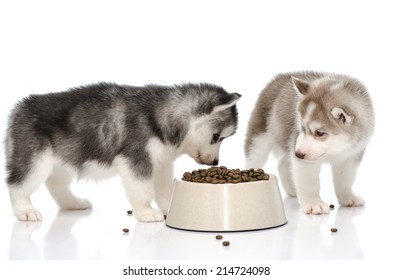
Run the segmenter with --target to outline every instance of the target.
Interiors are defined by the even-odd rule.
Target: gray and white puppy
[[[249,123],[245,147],[246,155],[246,166],[251,167],[260,167],[264,165],[271,151],[278,157],[279,161],[278,169],[282,184],[288,195],[297,196],[301,206],[306,213],[316,214],[329,213],[329,208],[320,196],[320,188],[319,175],[321,164],[325,162],[331,163],[335,190],[339,203],[344,206],[359,206],[364,204],[364,200],[353,193],[352,188],[356,176],[356,172],[374,130],[374,113],[372,103],[365,87],[361,82],[348,76],[344,75],[310,72],[296,72],[277,75],[265,88],[260,95],[252,114]]]
[[[99,178],[119,174],[137,219],[144,222],[162,221],[167,210],[170,198],[173,176],[173,162],[180,154],[187,154],[200,164],[217,165],[219,158],[219,149],[223,139],[235,133],[238,120],[236,105],[240,95],[236,93],[228,93],[221,87],[210,84],[187,84],[171,87],[152,85],[141,87],[123,86],[114,84],[103,83],[72,89],[65,92],[29,96],[17,104],[10,117],[6,140],[6,167],[8,174],[7,179],[13,210],[18,219],[31,221],[42,220],[41,213],[34,208],[29,197],[43,182],[61,209],[85,209],[91,207],[90,201],[75,196],[69,188],[74,177],[92,177]],[[161,212],[152,208],[151,203],[154,197]]]

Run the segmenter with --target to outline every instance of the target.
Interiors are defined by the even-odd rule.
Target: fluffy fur
[[[310,72],[297,72],[277,75],[266,87],[261,93],[250,118],[245,145],[246,157],[246,163],[248,167],[260,167],[264,165],[271,151],[279,158],[279,174],[284,188],[288,195],[297,196],[301,206],[306,213],[317,214],[328,213],[329,209],[326,203],[321,200],[319,193],[320,189],[319,176],[321,164],[325,162],[331,163],[333,175],[335,190],[339,203],[345,206],[359,206],[364,204],[363,199],[352,192],[352,186],[355,180],[357,170],[374,129],[374,115],[372,103],[365,87],[361,82],[348,76],[344,75]]]
[[[173,178],[173,162],[180,154],[187,154],[201,164],[218,165],[220,143],[223,139],[235,133],[238,119],[236,105],[240,95],[236,93],[228,93],[221,87],[209,84],[188,84],[170,87],[151,85],[140,87],[123,86],[114,84],[101,83],[69,90],[65,92],[29,96],[17,104],[10,117],[6,140],[6,159],[7,179],[13,210],[19,220],[42,220],[41,213],[32,206],[30,196],[43,182],[61,209],[85,209],[91,207],[90,201],[75,196],[70,190],[70,185],[74,177],[109,176],[116,174],[120,175],[137,219],[144,222],[162,221],[168,208]],[[161,211],[153,209],[150,204],[154,197]]]

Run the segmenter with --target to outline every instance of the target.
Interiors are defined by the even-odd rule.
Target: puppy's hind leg
[[[24,221],[38,221],[42,220],[42,216],[40,212],[33,207],[30,198],[33,192],[38,189],[41,184],[45,182],[45,181],[51,173],[53,168],[52,152],[48,149],[47,151],[43,152],[38,156],[36,156],[32,159],[32,163],[30,167],[25,166],[24,168],[28,169],[27,173],[21,181],[13,182],[9,182],[9,192],[13,210],[18,219]],[[16,170],[15,166],[9,168]],[[23,168],[19,166],[18,168]]]
[[[9,185],[9,190],[13,211],[18,220],[23,221],[42,221],[42,216],[40,211],[36,210],[32,204],[30,198],[33,192],[37,190],[41,182],[34,181],[27,179],[22,184],[18,185]]]
[[[82,210],[86,209],[91,208],[91,204],[88,200],[79,198],[72,193],[70,187],[72,180],[73,175],[71,171],[64,167],[59,166],[55,166],[52,173],[46,181],[46,185],[50,193],[60,208],[66,210]]]

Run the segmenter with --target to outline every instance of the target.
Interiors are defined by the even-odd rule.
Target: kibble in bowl
[[[229,169],[224,166],[219,167],[211,167],[207,169],[202,169],[194,170],[191,172],[185,172],[183,175],[182,180],[191,182],[202,183],[222,184],[229,183],[238,184],[236,183],[252,182],[264,180],[269,180],[270,176],[265,173],[263,169],[255,169],[253,168],[244,170],[236,169]]]
[[[181,180],[175,179],[173,187],[171,200],[166,221],[166,225],[173,228],[189,230],[219,232],[256,230],[270,228],[284,225],[287,221],[285,215],[281,196],[276,176],[266,173],[261,169],[231,169],[224,167],[213,167],[206,169],[200,169],[184,173]]]

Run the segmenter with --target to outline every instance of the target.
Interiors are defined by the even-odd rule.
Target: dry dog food
[[[235,184],[245,182],[250,182],[264,180],[269,180],[269,175],[265,173],[263,169],[253,169],[253,168],[245,170],[235,169],[229,169],[224,166],[219,167],[211,167],[207,169],[201,169],[195,170],[191,172],[184,172],[182,180],[191,182],[204,183],[220,184],[229,183],[233,183]]]
[[[222,245],[223,243],[223,246],[229,246],[230,244],[230,242],[228,241],[223,241]]]
[[[222,245],[226,247],[230,245],[230,242],[228,241],[224,241],[223,240]],[[217,240],[222,240],[223,238],[223,236],[221,235],[216,235],[215,238]]]
[[[133,213],[133,211],[132,210],[128,210],[127,213],[128,215],[132,215]]]
[[[332,204],[329,205],[330,210],[334,210],[335,206]]]
[[[129,229],[127,228],[123,228],[123,233],[129,233]]]
[[[331,232],[337,232],[339,230],[336,228],[331,228]]]

